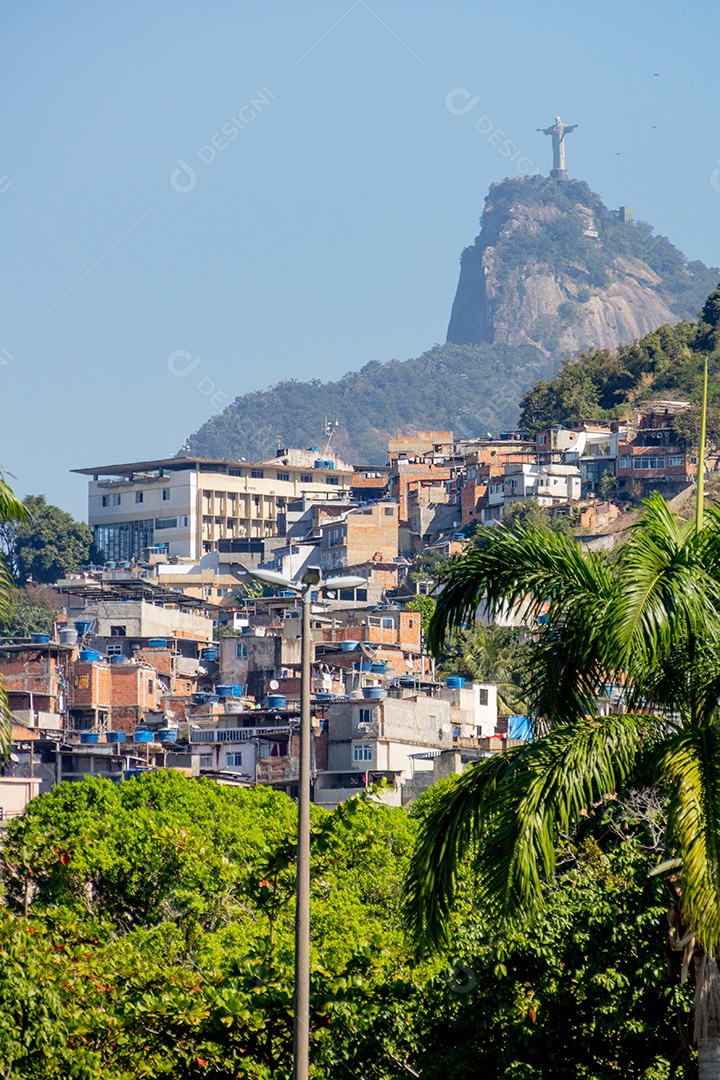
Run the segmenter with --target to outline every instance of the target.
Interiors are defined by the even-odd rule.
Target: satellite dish
[[[14,753],[12,753],[8,756],[10,756],[10,760],[14,763],[19,763],[20,759],[18,755]]]
[[[442,731],[446,734],[447,734],[451,731],[451,727],[448,723],[444,723],[442,726]]]
[[[271,690],[275,691],[275,690],[279,689],[279,683],[276,679],[272,679],[269,684]]]

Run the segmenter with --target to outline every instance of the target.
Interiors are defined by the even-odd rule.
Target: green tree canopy
[[[69,513],[47,502],[44,495],[29,495],[23,501],[25,520],[6,521],[0,528],[0,543],[8,563],[21,585],[31,581],[41,584],[51,584],[77,570],[90,560],[93,541],[92,532],[85,523],[75,521]]]
[[[62,605],[56,593],[49,589],[32,585],[28,585],[15,591],[13,596],[12,615],[3,628],[7,635],[13,637],[28,637],[35,632],[52,632],[55,620],[62,609]]]
[[[0,1061],[11,1080],[182,1080],[279,1079],[289,1075],[292,1040],[294,848],[295,806],[285,796],[265,788],[236,790],[160,770],[116,785],[98,778],[60,786],[32,802],[24,817],[7,824],[0,854]],[[332,812],[314,808],[312,855],[312,1061],[315,1080],[354,1075],[369,1080],[399,1080],[413,1074],[432,1080],[504,1080],[543,1075],[550,1054],[559,1080],[605,1077],[670,1080],[662,1061],[677,1055],[676,1021],[688,1004],[657,955],[662,950],[662,881],[646,877],[653,859],[644,830],[625,817],[611,829],[606,806],[576,842],[562,845],[560,869],[549,888],[543,926],[517,926],[503,935],[483,910],[467,867],[462,898],[451,916],[449,957],[418,960],[409,948],[401,927],[401,888],[416,834],[453,781],[432,788],[409,813],[359,796]]]

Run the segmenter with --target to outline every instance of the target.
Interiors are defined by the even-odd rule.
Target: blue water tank
[[[269,695],[267,700],[268,708],[273,709],[285,709],[287,704],[287,700],[286,696],[278,695]]]
[[[152,638],[148,640],[148,648],[167,648],[167,639],[163,638]]]
[[[106,742],[114,744],[123,743],[126,741],[127,736],[124,731],[108,731],[106,734]]]
[[[347,640],[340,642],[341,652],[348,652],[356,650],[359,646],[359,642]]]
[[[209,647],[201,650],[201,658],[206,661],[215,662],[217,659],[218,653],[218,649],[215,647]]]
[[[219,700],[219,696],[215,693],[205,693],[204,698],[206,703],[217,703]]]
[[[197,692],[192,695],[193,702],[196,704],[201,705],[205,703],[208,694],[201,692]]]
[[[233,695],[236,697],[243,697],[243,686],[240,684],[233,684]]]
[[[126,658],[122,655],[114,655],[110,657],[110,663],[114,665],[125,664]]]
[[[453,689],[460,689],[464,688],[465,684],[465,678],[457,676],[451,676],[446,679],[446,687]]]
[[[99,741],[99,733],[93,732],[80,732],[80,742],[83,744],[97,744]]]
[[[369,686],[367,687],[363,687],[363,696],[365,699],[374,700],[382,699],[386,696],[386,692],[382,687],[376,686]]]
[[[48,633],[33,633],[31,636],[31,642],[34,644],[45,644],[49,643],[51,639],[51,635]]]
[[[87,620],[77,620],[74,624],[76,630],[79,634],[83,635],[89,633],[91,630],[93,625],[93,621]]]
[[[153,732],[145,730],[136,730],[134,734],[134,741],[137,743],[149,743],[153,742]]]
[[[384,674],[386,667],[386,661],[377,661],[371,663],[371,672],[377,674]]]
[[[162,743],[168,742],[173,743],[177,741],[178,733],[178,729],[169,728],[167,729],[160,729],[157,733],[158,740]]]
[[[215,689],[217,694],[221,698],[228,698],[234,696],[234,687],[231,685],[216,685]]]
[[[84,649],[79,652],[79,660],[82,662],[94,662],[100,660],[100,654],[96,650]]]

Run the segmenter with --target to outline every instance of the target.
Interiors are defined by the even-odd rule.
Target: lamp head
[[[249,576],[259,581],[269,585],[284,589],[298,589],[298,584],[294,582],[282,575],[273,571],[259,570],[249,570],[241,577]]]
[[[338,576],[338,577],[326,579],[323,583],[324,588],[332,590],[351,589],[363,587],[367,586],[368,582],[367,578],[363,578],[358,576]]]
[[[321,577],[321,569],[316,566],[308,566],[302,576],[301,580],[303,585],[308,586],[313,586],[319,584]]]

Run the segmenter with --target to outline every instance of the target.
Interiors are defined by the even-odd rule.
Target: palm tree
[[[446,789],[424,823],[407,880],[407,918],[418,943],[443,943],[461,862],[473,854],[482,904],[492,918],[501,920],[539,909],[545,884],[555,873],[555,843],[602,797],[625,787],[642,771],[664,794],[668,813],[664,839],[667,860],[658,870],[673,869],[679,876],[679,901],[685,941],[695,956],[695,1028],[702,1080],[720,1077],[720,976],[716,961],[720,941],[720,511],[706,510],[704,520],[683,525],[672,515],[660,495],[649,498],[637,526],[614,562],[598,552],[585,556],[576,542],[536,524],[511,528],[501,525],[475,549],[452,561],[430,629],[428,647],[439,653],[448,634],[473,618],[482,599],[493,614],[510,603],[523,605],[531,622],[546,613],[531,654],[528,693],[538,729],[535,741],[470,768]],[[626,713],[600,716],[599,700],[608,685],[622,686]]]
[[[479,682],[496,684],[498,709],[501,713],[515,714],[524,712],[527,708],[527,703],[520,681],[524,655],[528,650],[518,642],[516,631],[496,625],[487,626],[479,623],[453,636],[451,643],[453,651],[457,650],[458,655],[442,658],[442,676],[456,674],[465,675]]]
[[[26,520],[26,512],[24,506],[15,497],[5,478],[5,474],[0,469],[0,523],[19,522]],[[0,627],[8,624],[12,614],[14,591],[14,586],[12,574],[4,558],[0,552]],[[10,746],[12,721],[6,691],[0,677],[0,753],[7,755]]]

